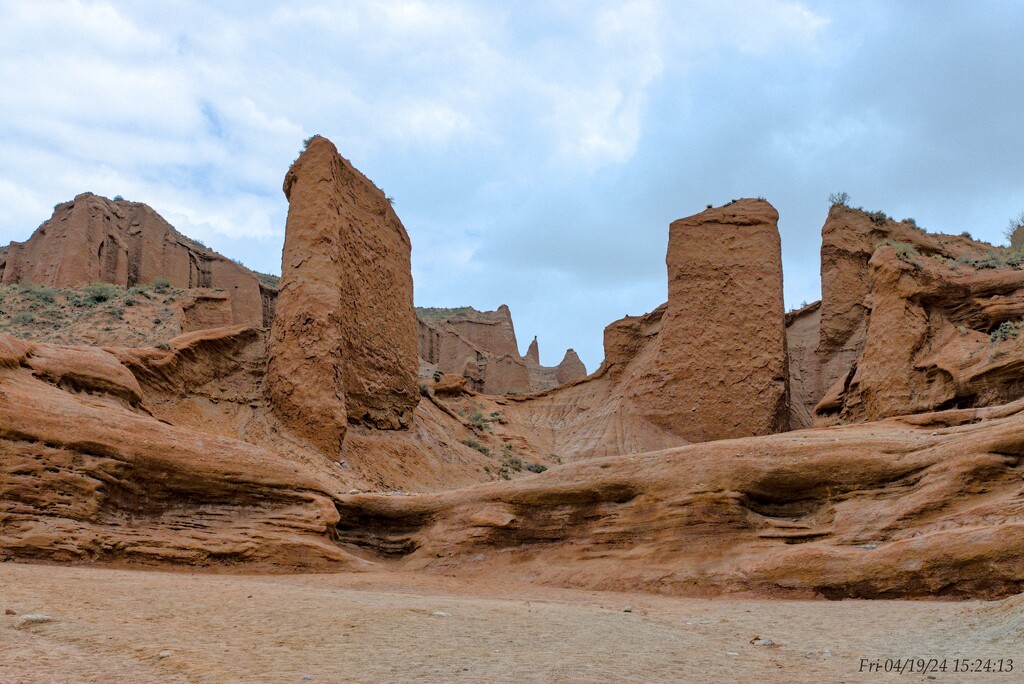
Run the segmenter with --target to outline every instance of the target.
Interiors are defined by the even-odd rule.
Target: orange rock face
[[[743,200],[672,223],[667,258],[669,278],[669,298],[657,342],[660,351],[654,355],[646,383],[633,388],[656,423],[692,442],[775,433],[788,428],[788,367],[785,342],[780,239],[775,208],[763,200]]]
[[[279,296],[271,332],[266,390],[281,421],[334,457],[339,453],[349,421],[387,430],[408,427],[419,396],[416,381],[418,365],[408,236],[383,193],[342,157],[328,140],[316,136],[288,171],[283,187],[289,203]]]
[[[665,451],[588,461],[554,468],[538,477],[510,483],[404,498],[363,495],[339,497],[338,540],[355,546],[384,567],[454,576],[497,576],[512,572],[540,583],[622,591],[646,591],[697,596],[749,592],[767,596],[887,598],[935,596],[996,598],[1024,590],[1024,522],[1024,486],[1019,473],[1024,446],[1024,404],[1000,408],[927,414],[913,419],[693,445]]]
[[[555,374],[556,380],[559,385],[577,381],[585,378],[587,374],[585,366],[579,358],[575,351],[570,348],[566,352],[562,360],[555,369]]]
[[[808,412],[815,426],[866,420],[955,406],[985,406],[1015,399],[1024,394],[1012,377],[1016,354],[1012,348],[999,350],[994,359],[983,360],[991,331],[1002,323],[1012,324],[1024,314],[1015,303],[1020,286],[1020,273],[1000,263],[993,247],[966,237],[925,233],[911,223],[894,221],[883,215],[837,205],[832,208],[822,230],[822,299],[819,316],[797,312],[790,318],[791,371],[801,377],[793,416],[800,416],[799,426],[808,426]],[[817,324],[819,328],[817,351],[813,357],[805,352]],[[982,262],[983,271],[973,267]]]
[[[539,361],[539,350],[535,337],[526,355],[520,358],[510,309],[502,304],[497,311],[478,311],[471,307],[448,309],[421,308],[417,310],[418,320],[418,345],[420,357],[424,361],[423,372],[428,378],[434,371],[463,375],[473,390],[489,394],[526,393],[546,390],[586,375],[585,368],[573,351],[563,363],[560,380],[558,368],[543,367]]]
[[[113,201],[87,193],[56,207],[53,216],[41,225],[25,243],[12,243],[0,253],[0,282],[66,287],[75,287],[94,282],[106,282],[126,287],[149,283],[165,277],[174,288],[222,288],[230,294],[231,323],[262,326],[269,322],[272,295],[253,272],[183,236],[147,205],[119,200]]]

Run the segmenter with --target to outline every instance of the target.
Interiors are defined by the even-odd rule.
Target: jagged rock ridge
[[[175,288],[217,288],[230,293],[231,323],[267,326],[273,314],[273,288],[261,282],[257,274],[179,233],[149,206],[141,203],[109,199],[85,192],[69,202],[57,205],[51,218],[39,226],[26,242],[13,242],[0,251],[0,282],[75,288],[95,282],[105,282],[125,287],[151,283],[164,278]]]
[[[495,311],[479,311],[471,307],[451,308],[417,308],[418,345],[421,361],[421,377],[430,378],[436,371],[464,376],[473,390],[490,394],[525,393],[541,391],[585,377],[586,369],[572,350],[567,350],[566,357],[558,367],[545,367],[540,364],[536,337],[532,342],[526,355],[520,356],[511,313],[507,305],[502,305]]]

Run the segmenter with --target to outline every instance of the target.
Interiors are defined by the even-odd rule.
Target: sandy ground
[[[539,587],[466,585],[455,579],[392,574],[258,576],[142,571],[0,563],[0,613],[12,609],[17,615],[0,615],[0,683],[107,682],[747,682],[882,682],[887,681],[1020,682],[1024,671],[1024,599],[996,602],[841,602],[726,599],[686,599],[577,591]],[[1014,658],[1014,673],[886,674],[859,672],[861,658]],[[53,622],[18,627],[18,619],[33,612],[50,615]],[[771,647],[751,645],[754,636],[774,641]]]

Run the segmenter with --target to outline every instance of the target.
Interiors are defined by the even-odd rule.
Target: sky
[[[260,272],[279,273],[287,207],[281,180],[308,135],[321,134],[389,195],[411,238],[416,305],[511,308],[522,352],[536,334],[543,364],[554,365],[571,346],[592,371],[602,362],[602,329],[615,319],[652,310],[667,299],[665,257],[669,222],[740,197],[764,196],[779,210],[787,309],[818,299],[820,230],[833,192],[849,192],[852,205],[907,218],[933,232],[962,232],[999,244],[1009,219],[1024,210],[1024,3],[1008,1],[802,2],[791,0],[577,0],[536,2],[384,1],[348,2],[0,0],[0,244],[27,238],[58,204],[86,191],[148,203],[184,233]]]

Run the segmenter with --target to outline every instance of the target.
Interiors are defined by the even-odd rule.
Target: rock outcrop
[[[464,375],[473,391],[491,394],[520,394],[542,391],[586,376],[586,369],[572,351],[567,352],[568,361],[563,361],[560,380],[558,367],[545,367],[540,364],[538,344],[535,336],[525,356],[520,356],[511,313],[507,305],[500,305],[497,311],[478,311],[472,307],[452,308],[418,308],[418,347],[421,360],[421,377],[428,378],[436,372]]]
[[[490,394],[504,394],[510,392],[526,393],[531,389],[526,365],[520,356],[510,311],[506,305],[500,305],[497,311],[478,311],[471,307],[450,309],[424,308],[417,309],[419,354],[425,365],[424,369],[428,374],[437,371],[464,376],[473,390]]]
[[[950,411],[863,425],[709,443],[571,464],[502,487],[493,485],[413,497],[390,497],[368,494],[339,497],[338,538],[383,567],[472,578],[513,573],[539,583],[617,591],[641,591],[697,596],[752,592],[764,596],[847,598],[968,597],[996,598],[1024,591],[1024,483],[1020,477],[1024,447],[1024,402],[995,409]]]
[[[52,561],[206,565],[247,563],[254,567],[308,568],[355,567],[360,562],[342,551],[330,538],[338,515],[327,492],[332,488],[330,476],[236,439],[175,426],[153,418],[140,404],[143,391],[135,376],[112,353],[96,348],[73,348],[29,344],[0,335],[0,510],[0,558],[41,559]]]
[[[279,294],[271,331],[266,389],[279,419],[333,458],[340,452],[348,423],[360,423],[378,429],[407,428],[419,399],[417,384],[418,361],[409,236],[383,193],[339,154],[331,141],[316,135],[287,173],[283,187],[289,203]]]
[[[570,348],[566,352],[562,360],[555,369],[555,377],[558,385],[565,384],[586,378],[587,373],[585,366],[574,350]]]
[[[1024,326],[1024,272],[1011,267],[976,269],[967,262],[958,262],[939,255],[926,256],[905,244],[879,246],[870,260],[870,303],[863,349],[848,376],[835,383],[816,408],[818,423],[873,421],[896,415],[926,412],[944,408],[976,408],[1008,403],[1024,396],[1024,338],[1017,339]]]
[[[822,228],[822,301],[786,316],[792,390],[791,421],[794,428],[880,418],[955,406],[986,406],[1023,396],[1010,378],[1015,357],[1004,350],[992,364],[977,362],[988,341],[988,333],[1001,324],[1011,325],[1021,314],[1011,304],[1020,281],[1012,265],[1000,261],[1001,250],[967,237],[925,233],[911,221],[897,222],[879,212],[870,213],[835,204]]]
[[[13,242],[0,252],[0,283],[61,287],[78,287],[95,282],[105,282],[125,287],[147,284],[165,278],[174,288],[216,288],[225,290],[230,297],[231,323],[258,326],[268,325],[273,312],[273,288],[263,284],[256,274],[179,233],[149,206],[141,203],[107,199],[85,192],[73,200],[56,206],[52,217],[41,225],[25,243]]]
[[[897,222],[879,212],[869,212],[836,204],[830,210],[822,229],[821,264],[822,300],[820,318],[820,338],[817,353],[820,374],[815,392],[820,398],[836,383],[847,376],[864,347],[869,308],[870,278],[869,261],[878,247],[887,241],[908,245],[924,254],[938,254],[948,258],[982,253],[987,246],[962,236],[931,235],[922,231],[913,222]]]
[[[716,439],[769,434],[786,430],[789,424],[788,369],[783,304],[780,242],[775,209],[764,200],[742,200],[672,223],[667,258],[670,301],[645,316],[628,316],[608,326],[604,333],[605,361],[599,370],[585,379],[509,406],[508,415],[532,428],[537,451],[553,453],[566,460],[649,451]]]
[[[790,387],[790,429],[800,429],[812,426],[814,410],[821,398],[820,384],[822,375],[819,365],[818,349],[821,312],[821,302],[817,301],[786,314],[786,334]]]
[[[665,427],[694,441],[772,434],[788,429],[788,369],[785,336],[780,235],[777,228],[778,212],[764,200],[742,200],[671,223],[668,252],[669,300],[658,342],[664,351],[657,356],[652,371],[661,377],[648,391],[650,407]]]

